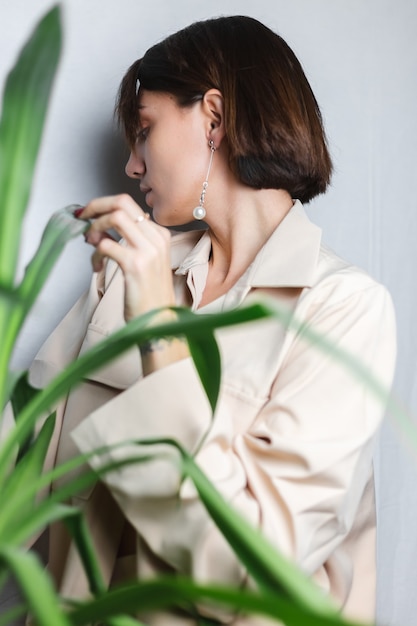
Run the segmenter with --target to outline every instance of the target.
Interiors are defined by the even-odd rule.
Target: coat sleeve
[[[77,358],[90,318],[99,301],[99,291],[97,285],[99,279],[96,274],[92,279],[89,289],[84,292],[71,308],[41,347],[35,357],[29,368],[28,374],[31,385],[39,389],[43,388],[52,381],[54,377],[68,365]],[[5,408],[0,435],[0,439],[4,438],[8,430],[13,427],[14,421],[13,412],[9,402]]]
[[[99,446],[148,437],[174,437],[189,451],[194,451],[206,431],[208,435],[198,458],[200,465],[222,494],[251,521],[262,529],[281,551],[298,563],[309,574],[314,573],[349,532],[370,474],[374,438],[384,412],[384,403],[343,363],[317,345],[313,344],[300,329],[289,339],[268,400],[257,409],[250,426],[242,432],[228,425],[248,411],[247,399],[224,384],[214,418],[192,362],[184,360],[149,375],[87,418],[72,434],[81,452],[90,452]],[[245,574],[188,483],[181,487],[179,504],[176,495],[180,487],[181,476],[174,452],[164,449],[166,454],[148,462],[129,466],[103,477],[127,517],[155,552],[174,566],[200,580],[240,584]],[[383,287],[373,283],[370,287],[355,291],[347,297],[320,302],[306,300],[301,318],[340,349],[351,353],[388,388],[392,381],[395,357],[395,323],[391,298]],[[93,457],[92,464],[97,468],[105,461],[121,458],[138,447],[115,448],[106,458]]]
[[[101,275],[94,274],[89,287],[74,304],[39,350],[29,370],[29,378],[32,385],[41,389],[52,380],[56,375],[77,358],[91,317],[97,306],[101,297],[99,285],[102,279]]]
[[[77,358],[91,317],[100,300],[99,284],[102,279],[101,275],[94,274],[90,286],[75,303],[42,346],[33,361],[29,369],[29,382],[36,388],[43,389],[68,365]],[[45,461],[44,471],[48,471],[54,466],[61,433],[67,399],[65,396],[55,407],[56,414],[55,427]]]

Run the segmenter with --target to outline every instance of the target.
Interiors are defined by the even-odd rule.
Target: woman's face
[[[199,102],[189,107],[179,107],[171,94],[142,90],[139,94],[139,103],[138,138],[126,166],[126,172],[130,177],[140,179],[140,189],[146,196],[146,202],[153,210],[153,217],[160,224],[167,226],[180,225],[192,220],[192,211],[198,204],[210,157],[210,150],[208,144],[208,135],[209,125]]]

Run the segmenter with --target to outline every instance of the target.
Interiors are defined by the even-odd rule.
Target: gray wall
[[[417,265],[417,217],[414,185],[417,180],[417,118],[414,111],[417,92],[417,3],[413,0],[241,0],[186,1],[154,0],[63,0],[65,47],[48,120],[27,219],[21,258],[22,268],[33,253],[49,215],[56,209],[72,202],[84,203],[95,196],[127,190],[139,197],[135,185],[124,177],[125,149],[113,125],[112,114],[115,93],[122,73],[150,44],[192,21],[222,14],[242,13],[259,18],[281,34],[298,54],[322,107],[336,168],[332,190],[309,207],[309,215],[324,228],[324,239],[341,254],[360,265],[389,287],[396,305],[399,327],[399,358],[395,390],[403,402],[417,415],[417,334],[414,321],[414,276]],[[414,624],[417,605],[415,562],[417,555],[416,461],[400,443],[389,422],[383,430],[377,455],[379,519],[379,614],[381,623],[403,626]],[[81,240],[70,244],[41,296],[22,335],[14,359],[15,367],[26,366],[47,334],[89,282],[89,250]],[[2,82],[19,48],[36,21],[51,4],[49,0],[0,0],[0,74]]]

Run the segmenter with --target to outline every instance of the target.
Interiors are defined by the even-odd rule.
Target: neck
[[[270,189],[260,190],[252,189],[242,185],[238,185],[233,189],[228,188],[226,194],[220,195],[224,200],[221,206],[213,207],[207,206],[207,222],[209,226],[212,242],[212,252],[210,270],[217,284],[232,285],[244,272],[254,259],[256,255],[294,204],[287,191]]]

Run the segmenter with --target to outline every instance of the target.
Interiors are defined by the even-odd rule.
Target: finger
[[[88,203],[80,215],[81,219],[93,219],[98,218],[103,215],[119,211],[123,212],[130,216],[132,220],[140,215],[144,215],[143,211],[130,195],[126,194],[121,194],[114,196],[106,196],[95,199]]]
[[[130,248],[115,241],[108,238],[102,240],[97,246],[92,256],[92,263],[94,271],[99,272],[103,267],[104,260],[107,258],[111,259],[119,265],[125,277],[130,276],[139,277],[140,274],[146,273],[146,269],[151,262],[155,267],[155,262],[159,256],[151,244],[147,244],[148,250],[145,249],[145,245],[139,249]]]
[[[159,267],[160,263],[170,265],[170,256],[169,252],[171,235],[167,229],[144,219],[136,223],[123,213],[116,212],[96,219],[86,235],[86,241],[95,246],[96,250],[92,256],[92,264],[95,272],[102,270],[104,257],[109,257],[119,264],[124,272],[135,273],[142,270],[150,263],[155,267]],[[117,230],[124,240],[125,245],[116,241],[105,232],[109,228]]]
[[[129,253],[127,248],[114,240],[110,238],[103,238],[97,245],[91,259],[94,272],[100,272],[103,268],[104,260],[108,258],[114,260],[121,268],[124,272],[127,264],[126,257]]]
[[[165,248],[169,244],[171,237],[169,230],[166,228],[161,226],[150,220],[149,214],[145,214],[145,217],[138,216],[133,222],[134,223],[130,229],[129,224],[124,232],[123,237],[128,245],[134,247],[141,247],[144,236],[149,243],[150,243],[158,249]]]
[[[112,212],[104,214],[94,219],[89,229],[86,234],[86,241],[91,244],[97,246],[102,239],[111,236],[108,231],[115,231],[131,245],[138,246],[146,230],[140,229],[133,219],[122,210],[116,210]],[[148,221],[143,216],[141,224]]]
[[[150,214],[146,212],[142,212],[133,220],[135,224],[136,223],[140,223],[146,220],[150,221]]]
[[[126,242],[129,246],[142,249],[147,248],[149,243],[154,245],[157,250],[166,250],[171,238],[169,231],[165,228],[151,221],[149,214],[137,211],[133,219],[123,210],[117,209],[109,213],[102,215],[94,220],[86,236],[87,242],[93,245],[98,245],[109,230],[116,231]],[[140,210],[138,206],[136,210]]]

